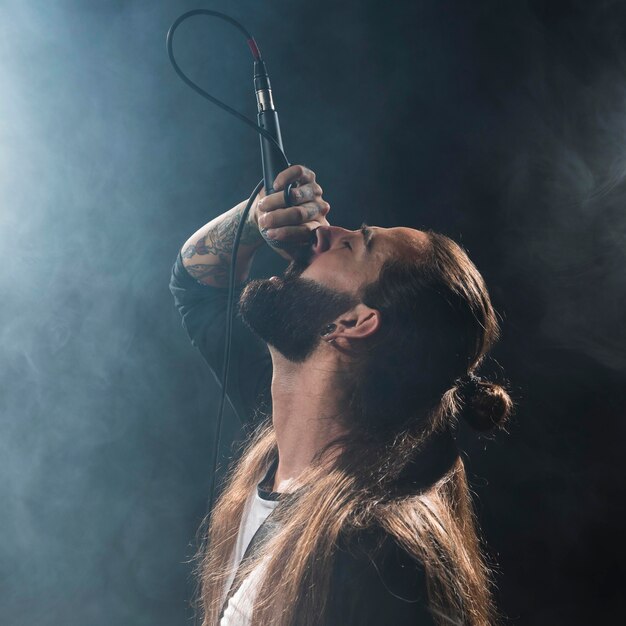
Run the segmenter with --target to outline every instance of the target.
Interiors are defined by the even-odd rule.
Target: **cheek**
[[[320,284],[336,290],[347,292],[353,292],[357,290],[359,285],[359,274],[352,268],[347,266],[345,262],[340,263],[338,259],[332,259],[329,257],[320,256],[311,263],[304,271],[301,276],[315,281]]]

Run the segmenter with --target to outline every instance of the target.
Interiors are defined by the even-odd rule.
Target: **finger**
[[[320,185],[315,182],[311,182],[291,189],[289,195],[292,204],[301,204],[305,202],[314,200],[322,196],[323,191]]]
[[[261,213],[258,220],[259,227],[264,228],[278,228],[278,227],[299,225],[311,221],[318,221],[328,213],[329,207],[328,203],[322,202],[310,202],[304,204],[288,208],[277,209],[267,213]]]
[[[267,231],[263,231],[264,236],[271,240],[277,241],[281,243],[298,243],[310,241],[311,234],[309,233],[320,225],[316,222],[311,222],[298,226],[288,226],[279,228],[269,229]]]
[[[290,199],[293,205],[301,204],[315,199],[321,197],[322,193],[322,188],[315,182],[309,183],[297,188],[293,188],[290,192]],[[276,210],[276,209],[285,208],[284,195],[281,191],[267,196],[259,203],[258,207],[260,211],[265,212]]]
[[[311,170],[302,165],[293,165],[279,173],[274,182],[273,187],[275,191],[282,190],[286,184],[296,182],[301,183],[309,183],[315,181],[315,173]]]

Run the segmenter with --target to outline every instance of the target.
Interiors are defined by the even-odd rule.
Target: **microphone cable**
[[[242,213],[233,242],[229,273],[224,354],[221,382],[221,391],[214,442],[213,463],[208,511],[210,516],[214,504],[219,447],[227,390],[231,351],[232,323],[233,319],[237,256],[244,227],[254,201],[266,181],[262,179],[253,190]],[[182,71],[175,58],[173,50],[173,40],[175,31],[185,20],[198,15],[203,15],[217,18],[229,23],[239,30],[245,37],[255,63],[263,61],[256,41],[243,25],[233,18],[220,12],[203,9],[195,9],[182,14],[173,22],[166,36],[166,45],[169,59],[178,76],[190,87],[200,95],[255,130],[261,136],[266,139],[278,150],[284,161],[284,169],[290,166],[282,147],[274,136],[254,121],[209,93],[192,80]],[[285,206],[291,206],[289,191],[293,185],[286,185],[284,190]]]

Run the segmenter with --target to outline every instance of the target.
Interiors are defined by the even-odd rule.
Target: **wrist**
[[[264,239],[260,231],[255,215],[251,211],[247,218],[242,232],[241,241],[241,245],[244,245],[256,248],[260,246],[264,243]]]

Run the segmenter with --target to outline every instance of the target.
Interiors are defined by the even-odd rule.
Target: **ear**
[[[355,341],[362,340],[372,336],[377,332],[381,324],[381,317],[380,312],[361,303],[335,320],[336,329],[331,333],[323,337],[326,341],[333,342],[337,347],[346,348],[353,346]]]

